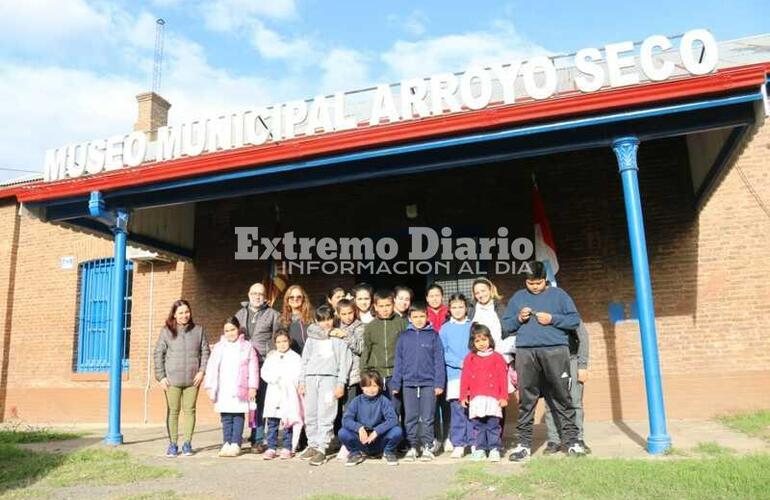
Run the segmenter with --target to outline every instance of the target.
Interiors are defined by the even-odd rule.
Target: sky
[[[694,28],[708,28],[719,41],[770,32],[770,2],[760,0],[640,1],[502,1],[302,0],[0,0],[0,181],[42,170],[45,150],[129,132],[136,118],[136,95],[151,88],[156,18],[165,19],[165,40],[160,93],[172,104],[169,120],[171,124],[198,117],[261,106],[447,71],[459,71],[471,65],[514,61],[540,54],[560,54],[626,40],[639,41],[652,34],[675,35]]]

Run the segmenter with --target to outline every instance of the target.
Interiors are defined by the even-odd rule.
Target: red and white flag
[[[535,243],[535,259],[543,262],[546,268],[548,280],[552,286],[556,286],[556,275],[559,270],[559,265],[556,252],[556,247],[549,223],[547,219],[543,202],[533,175],[533,189],[532,194]]]

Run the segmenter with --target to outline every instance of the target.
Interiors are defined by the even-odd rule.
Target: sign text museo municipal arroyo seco
[[[346,110],[345,93],[338,92],[331,96],[319,96],[310,101],[298,101],[158,128],[156,144],[151,148],[147,134],[140,131],[48,150],[45,157],[44,178],[46,182],[137,166],[150,161],[167,161],[184,157],[193,157],[210,152],[291,139],[298,135],[298,126],[303,125],[300,134],[315,135],[357,128],[360,124]],[[471,110],[479,110],[492,105],[492,82],[496,78],[502,90],[502,104],[514,104],[517,99],[515,84],[520,77],[525,91],[531,99],[542,100],[553,96],[558,87],[557,70],[551,58],[538,56],[523,62],[470,68],[460,75],[448,73],[401,81],[398,97],[389,84],[378,85],[372,93],[368,123],[362,124],[372,126]],[[640,72],[651,81],[662,81],[671,77],[675,69],[674,62],[655,57],[657,52],[670,50],[674,45],[667,36],[653,35],[643,41],[638,52],[638,67],[633,45],[631,41],[606,45],[603,52],[596,48],[581,49],[574,55],[574,84],[579,91],[587,93],[596,91],[607,85],[612,88],[640,83]],[[703,28],[686,32],[679,41],[680,58],[685,70],[692,75],[703,75],[714,71],[718,61],[718,46],[712,34]]]

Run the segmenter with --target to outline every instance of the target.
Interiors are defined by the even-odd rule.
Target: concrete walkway
[[[197,429],[193,442],[196,453],[193,457],[163,458],[167,442],[165,428],[156,426],[123,426],[125,444],[119,448],[127,451],[143,463],[176,467],[182,473],[180,478],[122,486],[62,488],[55,496],[85,498],[123,497],[141,493],[167,495],[170,490],[186,496],[213,498],[261,498],[270,499],[299,498],[317,495],[342,495],[382,498],[437,498],[452,487],[455,472],[470,460],[451,460],[446,453],[431,463],[408,463],[402,461],[398,467],[389,467],[381,460],[370,460],[357,467],[347,467],[333,459],[322,467],[313,467],[298,459],[267,462],[259,455],[245,454],[237,458],[218,458],[216,454],[221,444],[221,433],[218,427],[204,426]],[[683,453],[689,452],[700,443],[713,442],[741,453],[770,451],[770,447],[765,442],[739,434],[711,421],[669,421],[669,428],[677,454],[667,457],[651,457],[644,451],[644,438],[647,432],[646,422],[616,423],[587,423],[586,438],[595,458],[631,458],[663,460],[677,459]],[[104,427],[78,426],[73,429],[93,433],[89,437],[71,441],[25,445],[30,448],[54,451],[66,451],[87,446],[100,446]],[[519,473],[521,465],[504,459],[502,463],[489,465],[511,473]],[[537,425],[535,460],[541,454],[544,446],[544,426]]]

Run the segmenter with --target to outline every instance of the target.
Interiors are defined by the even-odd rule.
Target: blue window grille
[[[106,372],[109,368],[111,291],[115,261],[111,258],[84,261],[79,267],[80,281],[78,335],[78,347],[76,365],[76,372]],[[121,369],[127,370],[128,366],[131,322],[132,264],[129,260],[126,266],[126,290],[124,315],[125,323],[124,332],[124,350]]]

